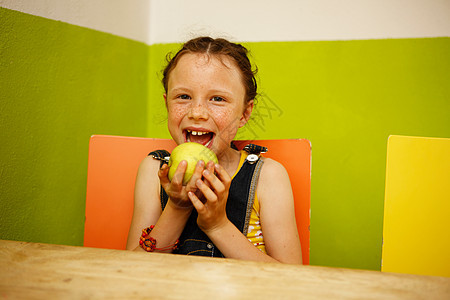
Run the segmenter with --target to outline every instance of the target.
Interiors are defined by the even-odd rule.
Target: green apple
[[[183,185],[187,184],[191,178],[194,172],[196,165],[198,161],[203,160],[205,164],[211,161],[218,164],[218,159],[214,152],[205,146],[201,144],[192,142],[187,142],[177,146],[172,152],[168,163],[169,167],[168,177],[171,181],[179,164],[183,160],[187,161],[187,168],[183,178]]]

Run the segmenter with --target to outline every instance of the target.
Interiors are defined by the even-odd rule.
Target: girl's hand
[[[198,217],[197,222],[200,229],[207,233],[217,229],[223,226],[229,221],[226,214],[226,205],[231,183],[231,178],[224,168],[218,164],[214,165],[211,161],[207,169],[202,172],[204,180],[198,179],[196,181],[196,186],[201,192],[204,198],[202,202],[195,193],[189,191],[188,196],[198,213]],[[213,166],[217,176],[212,171],[210,165]]]
[[[169,168],[167,164],[164,164],[160,169],[158,173],[161,185],[169,196],[169,202],[177,208],[186,209],[191,208],[192,204],[188,197],[187,193],[190,192],[196,193],[201,198],[201,193],[198,189],[196,185],[196,181],[202,177],[202,173],[205,169],[205,164],[203,161],[199,161],[190,180],[186,186],[182,185],[183,178],[186,171],[187,165],[187,161],[181,161],[177,168],[171,182],[168,178],[168,174]]]

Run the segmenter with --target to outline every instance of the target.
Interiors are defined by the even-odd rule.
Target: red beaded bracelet
[[[150,227],[143,229],[142,234],[140,238],[139,244],[144,250],[148,252],[152,252],[156,250],[161,251],[173,249],[172,250],[178,249],[179,241],[178,239],[174,244],[164,247],[160,248],[156,248],[156,239],[153,239],[155,238],[149,236],[150,232],[152,231],[155,226],[151,225]]]

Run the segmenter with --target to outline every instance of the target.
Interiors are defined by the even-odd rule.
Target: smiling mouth
[[[185,133],[185,138],[186,142],[193,142],[201,144],[207,147],[211,146],[214,137],[214,133],[213,132],[199,131],[190,130],[186,130]]]

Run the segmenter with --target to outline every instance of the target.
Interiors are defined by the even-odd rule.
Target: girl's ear
[[[254,105],[254,100],[250,100],[246,105],[246,106],[243,113],[239,123],[239,128],[243,127],[248,121],[250,118]]]
[[[165,102],[166,110],[167,108],[167,95],[165,92],[163,95]]]

